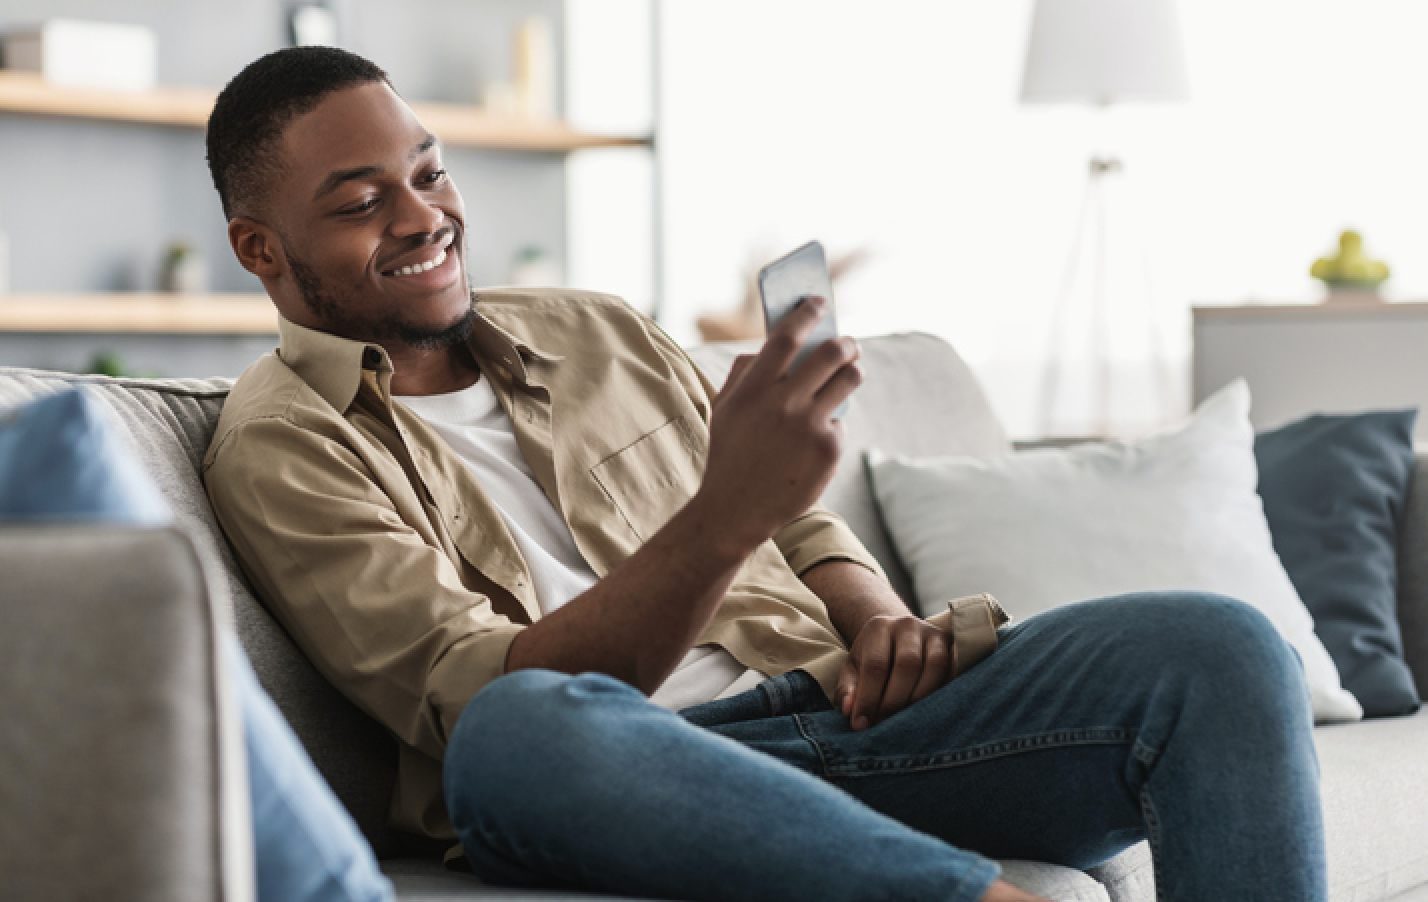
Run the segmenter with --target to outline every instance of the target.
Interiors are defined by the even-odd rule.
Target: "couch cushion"
[[[1340,722],[1361,718],[1360,704],[1340,686],[1338,674],[1275,551],[1256,486],[1256,471],[1247,387],[1238,381],[1203,402],[1183,428],[1131,442],[1091,443],[1063,450],[1043,449],[978,460],[961,456],[914,458],[869,453],[873,489],[896,547],[910,567],[923,611],[949,599],[985,592],[993,593],[1012,616],[1026,618],[1063,604],[1136,592],[1189,590],[1222,594],[1245,601],[1267,616],[1303,658],[1316,720]]]
[[[1357,724],[1321,727],[1314,732],[1321,767],[1331,901],[1336,902],[1366,902],[1387,899],[1428,881],[1428,775],[1423,759],[1428,746],[1428,710],[1411,717],[1365,721]]]
[[[208,552],[222,560],[228,579],[232,618],[257,674],[325,777],[380,856],[400,850],[405,840],[385,825],[395,775],[396,753],[394,739],[321,677],[280,626],[255,599],[241,577],[239,567],[211,511],[198,472],[232,379],[176,380],[122,379],[0,367],[0,409],[82,385],[90,398],[109,406],[125,425],[139,457],[179,519]]]
[[[886,571],[893,586],[905,601],[913,601],[912,586],[879,518],[864,472],[863,452],[870,447],[915,456],[960,454],[983,458],[1010,450],[1010,445],[977,380],[950,345],[936,337],[918,332],[859,339],[864,382],[852,396],[845,420],[845,442],[839,467],[821,501],[842,516]],[[735,355],[757,351],[756,344],[709,344],[694,348],[689,354],[716,386],[723,384]]]
[[[1399,523],[1415,461],[1411,438],[1416,410],[1398,410],[1346,415],[1313,415],[1256,437],[1254,446],[1260,475],[1258,489],[1279,557],[1314,620],[1315,630],[1340,671],[1344,688],[1355,694],[1367,716],[1396,716],[1417,712],[1420,698],[1404,658],[1397,612],[1397,562]]]
[[[31,523],[104,522],[152,526],[170,523],[169,507],[133,456],[122,426],[115,424],[106,407],[83,392],[68,391],[0,411],[0,520]]]

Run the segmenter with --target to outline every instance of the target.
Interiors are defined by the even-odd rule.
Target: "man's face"
[[[470,329],[471,304],[464,260],[464,205],[441,163],[440,148],[404,102],[383,82],[338,91],[287,126],[280,143],[285,172],[268,196],[266,220],[279,237],[287,264],[286,279],[280,277],[268,288],[288,319],[345,337],[435,349],[457,344]]]

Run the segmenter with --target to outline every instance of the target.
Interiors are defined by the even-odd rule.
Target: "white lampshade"
[[[1168,101],[1185,99],[1189,94],[1183,45],[1175,0],[1036,0],[1028,45],[1021,95],[1022,103],[1083,102],[1102,105],[1124,101]]]

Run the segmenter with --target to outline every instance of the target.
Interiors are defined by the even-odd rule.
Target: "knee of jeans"
[[[560,781],[577,778],[584,770],[569,765],[583,756],[598,756],[605,731],[603,713],[609,704],[644,698],[637,690],[607,675],[590,673],[573,676],[545,670],[524,670],[505,675],[487,685],[468,703],[448,741],[443,770],[444,791],[452,820],[459,825],[478,810],[488,817],[502,811],[531,810],[541,798],[557,797],[570,790]]]
[[[1181,667],[1194,674],[1208,676],[1227,693],[1240,695],[1257,690],[1268,690],[1272,696],[1283,695],[1297,697],[1305,692],[1303,670],[1296,653],[1264,613],[1246,603],[1227,596],[1200,592],[1175,592],[1148,596],[1154,611],[1144,620],[1144,627],[1150,634],[1145,640],[1153,642],[1164,664]]]

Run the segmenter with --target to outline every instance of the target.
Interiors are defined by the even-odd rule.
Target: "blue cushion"
[[[102,403],[79,391],[69,391],[0,412],[0,519],[23,522],[98,521],[160,526],[170,520],[169,508],[150,479],[132,456],[122,433],[115,427],[113,415]]]
[[[1397,612],[1397,559],[1398,527],[1414,464],[1412,437],[1416,410],[1399,410],[1341,416],[1313,415],[1257,437],[1255,447],[1260,479],[1259,488],[1276,551],[1314,620],[1316,631],[1339,670],[1344,687],[1358,699],[1368,716],[1410,715],[1420,707],[1414,681],[1404,658]]]
[[[390,882],[380,873],[370,848],[316,769],[300,743],[256,679],[236,638],[225,636],[225,664],[239,696],[247,744],[259,902],[372,902],[394,898]],[[48,523],[96,521],[141,526],[164,525],[171,520],[169,508],[153,482],[133,456],[113,416],[101,402],[73,390],[0,413],[0,522]]]

